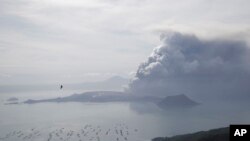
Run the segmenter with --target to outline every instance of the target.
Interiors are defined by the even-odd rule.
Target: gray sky
[[[116,75],[127,77],[133,72],[137,71],[138,66],[141,62],[145,61],[152,51],[160,42],[159,38],[162,33],[168,30],[176,30],[180,32],[190,32],[195,34],[202,38],[231,37],[245,40],[249,43],[250,35],[250,0],[171,0],[78,0],[0,0],[0,84],[14,84],[57,83],[91,81],[100,80]]]

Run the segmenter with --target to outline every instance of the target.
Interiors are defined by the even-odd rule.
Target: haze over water
[[[0,0],[0,141],[71,141],[145,141],[157,137],[170,136],[223,127],[233,124],[250,124],[250,119],[250,60],[250,0],[217,0],[209,1],[191,0],[187,1],[179,0],[74,0]],[[69,96],[76,93],[81,94],[88,91],[98,91],[101,90],[108,90],[106,97],[97,92],[96,95],[74,95],[63,100],[57,97]],[[110,91],[124,91],[112,93],[129,94],[125,97],[112,95]],[[170,101],[169,96],[173,98],[182,94],[182,100]],[[99,101],[99,103],[93,102],[66,102],[64,101],[78,101]],[[49,103],[43,99],[58,98]],[[162,109],[171,107],[172,105],[182,109]],[[198,102],[200,105],[190,108],[186,105],[196,106]],[[15,104],[16,97],[20,103]],[[29,99],[29,103],[21,103]],[[60,85],[65,86],[60,91]],[[113,102],[118,100],[127,102]]]
[[[127,140],[136,141],[136,140],[140,141],[149,140],[155,137],[162,136],[171,136],[179,134],[189,133],[202,130],[206,130],[219,127],[224,127],[234,123],[250,123],[250,114],[249,110],[239,110],[242,106],[246,107],[250,105],[242,103],[237,105],[231,102],[225,102],[216,107],[215,103],[211,108],[211,103],[206,103],[194,108],[185,110],[169,111],[165,111],[159,108],[155,105],[151,103],[133,103],[121,102],[99,103],[82,103],[78,102],[56,103],[21,104],[5,105],[4,104],[9,97],[17,97],[21,101],[29,99],[37,99],[67,96],[76,92],[72,90],[51,90],[49,91],[39,91],[3,93],[0,94],[1,105],[0,108],[0,137],[4,140],[48,140],[50,137],[50,133],[55,133],[51,140],[66,140],[67,138],[67,134],[73,131],[75,134],[70,138],[68,140],[78,139],[77,134],[81,135],[81,139],[94,140],[98,141],[97,134],[100,140],[105,140],[116,141],[118,137],[121,140],[125,140],[125,136],[116,133],[116,130],[122,130],[126,134],[128,130]],[[89,135],[85,136],[81,134],[81,130],[89,131]],[[19,131],[20,131],[24,134],[20,137],[12,134]],[[102,130],[99,134],[91,131],[98,128]],[[84,127],[89,125],[91,128],[84,129]],[[106,134],[105,133],[110,130],[107,136]],[[56,136],[57,131],[59,137]],[[23,138],[26,134],[27,138]],[[3,138],[9,135],[8,138]]]

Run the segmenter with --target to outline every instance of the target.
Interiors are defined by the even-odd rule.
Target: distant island
[[[86,92],[81,94],[74,94],[69,96],[63,97],[54,98],[48,99],[35,100],[31,100],[31,99],[24,102],[25,103],[31,104],[45,102],[136,102],[134,101],[141,102],[160,102],[162,98],[161,97],[149,96],[140,96],[129,94],[123,92],[113,91],[94,91],[90,92]]]
[[[11,105],[20,103],[18,101],[19,99],[15,97],[10,97],[12,98],[7,99],[4,104],[7,105]]]
[[[190,98],[183,94],[179,94],[181,95],[168,96],[162,100],[158,103],[156,104],[160,107],[164,109],[176,109],[191,108],[196,106],[200,104],[199,103],[195,101],[190,99]]]
[[[171,96],[164,97],[150,96],[143,96],[125,93],[124,92],[112,91],[95,91],[91,92],[87,92],[80,94],[74,94],[70,96],[62,97],[47,99],[36,100],[30,99],[26,101],[23,102],[27,104],[32,104],[46,102],[150,102],[154,103],[159,106],[159,107],[164,109],[187,108],[193,107],[198,105],[198,102],[196,102],[192,100],[185,95],[183,94]]]
[[[215,129],[207,131],[202,131],[190,134],[180,135],[175,136],[171,137],[160,137],[152,139],[152,141],[229,141],[229,127],[227,127],[223,128]]]

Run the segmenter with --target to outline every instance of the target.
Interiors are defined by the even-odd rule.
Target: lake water
[[[145,141],[150,140],[155,137],[164,136],[171,136],[179,134],[190,133],[202,130],[206,130],[214,128],[224,127],[234,123],[249,124],[250,122],[250,112],[248,103],[242,103],[238,104],[230,102],[225,102],[217,104],[213,103],[204,103],[200,106],[187,110],[169,111],[165,111],[150,103],[124,103],[119,102],[105,103],[79,103],[75,102],[61,103],[47,103],[31,104],[5,105],[7,99],[11,97],[17,97],[21,101],[29,99],[35,99],[48,98],[71,95],[70,94],[84,92],[81,90],[74,91],[72,90],[54,91],[39,91],[16,93],[0,93],[0,140],[13,141],[21,141],[25,140],[30,141],[59,141],[63,140],[90,141]]]

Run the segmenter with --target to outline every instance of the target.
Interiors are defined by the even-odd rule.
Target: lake
[[[190,133],[202,130],[206,130],[214,128],[224,127],[234,123],[250,123],[250,112],[248,103],[234,103],[225,101],[220,103],[204,103],[197,107],[190,109],[174,111],[166,111],[159,108],[155,105],[151,103],[132,103],[120,102],[98,103],[80,103],[76,102],[58,103],[19,104],[5,105],[7,98],[16,97],[21,101],[29,99],[36,99],[60,97],[82,92],[85,90],[52,90],[48,91],[40,91],[1,93],[0,96],[0,114],[0,140],[13,141],[21,141],[25,140],[30,141],[53,141],[70,140],[83,141],[87,140],[94,141],[148,141],[155,137],[164,136],[171,136],[181,134]]]

